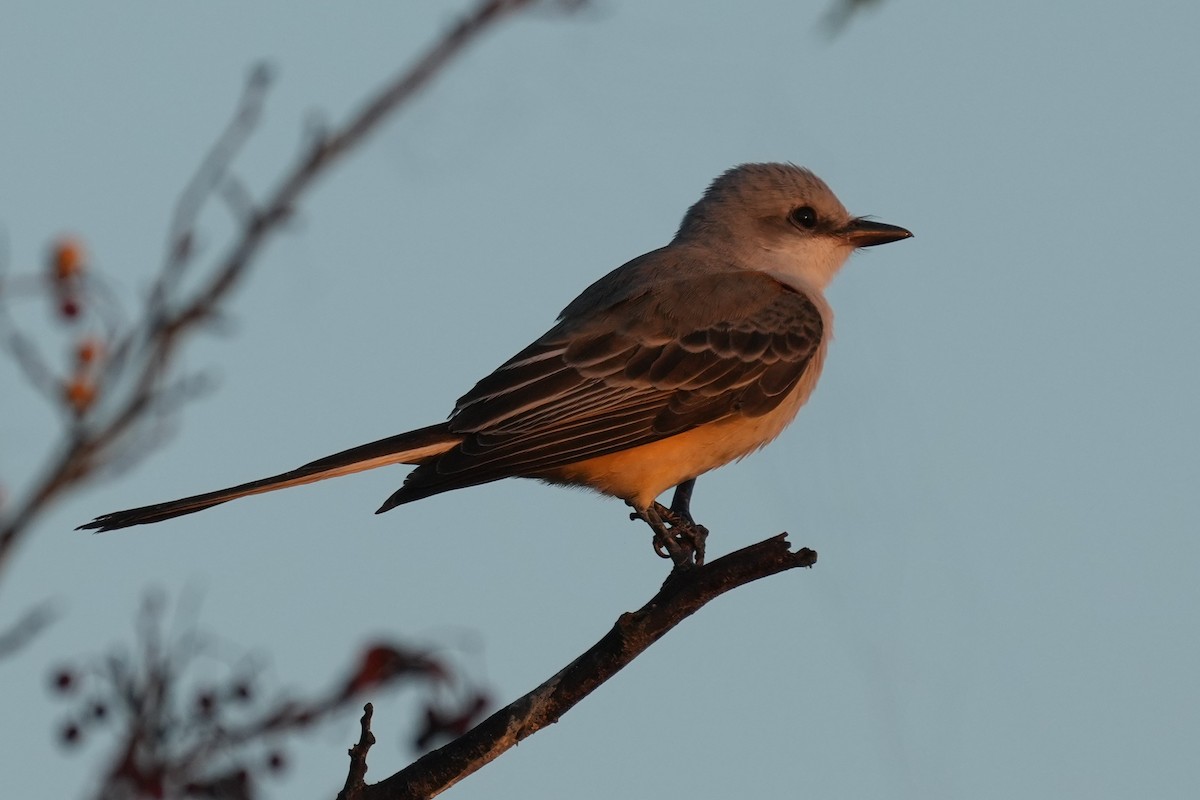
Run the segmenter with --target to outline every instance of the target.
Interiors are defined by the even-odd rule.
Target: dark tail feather
[[[285,473],[216,491],[162,503],[104,514],[76,529],[101,532],[160,521],[197,512],[241,497],[283,489],[397,463],[418,464],[456,444],[461,438],[449,432],[447,424],[442,423],[362,445],[315,461]]]
[[[431,461],[418,467],[407,476],[402,487],[392,494],[375,513],[382,514],[400,505],[419,500],[448,491],[484,484],[512,476],[512,473],[499,471],[486,472],[482,471],[456,473],[453,477],[438,474],[436,462]]]

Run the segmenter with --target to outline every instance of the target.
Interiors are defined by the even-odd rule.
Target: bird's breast
[[[602,493],[620,498],[644,510],[663,492],[685,481],[748,455],[772,441],[789,425],[814,389],[822,368],[827,344],[822,342],[796,386],[776,408],[761,416],[751,417],[735,414],[658,441],[610,454],[570,464],[532,476],[555,483],[588,487]]]

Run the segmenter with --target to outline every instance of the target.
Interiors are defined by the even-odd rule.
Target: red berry
[[[76,376],[65,388],[64,392],[66,401],[77,414],[81,414],[89,408],[95,398],[95,385],[85,378]]]
[[[83,270],[85,259],[84,250],[80,241],[72,237],[62,237],[54,245],[52,251],[52,266],[55,279],[61,282],[71,278]]]
[[[78,743],[82,737],[82,731],[80,727],[73,723],[69,723],[60,730],[60,737],[64,745],[74,745]]]
[[[214,693],[210,691],[204,691],[197,695],[196,700],[196,708],[203,716],[209,716],[215,711],[217,700]]]
[[[273,751],[268,757],[267,762],[267,766],[270,771],[278,773],[286,769],[287,763],[285,755],[279,751]]]
[[[95,338],[89,337],[79,342],[76,353],[78,361],[82,365],[90,364],[96,361],[102,353],[103,349],[100,341]]]
[[[70,694],[77,686],[77,680],[74,672],[66,668],[62,668],[53,674],[51,678],[51,684],[54,691],[63,694]]]

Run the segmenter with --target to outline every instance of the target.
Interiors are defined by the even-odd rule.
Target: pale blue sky
[[[857,256],[829,291],[839,325],[821,385],[795,425],[767,451],[701,480],[694,505],[715,556],[782,530],[821,553],[818,567],[745,588],[704,609],[562,720],[453,789],[446,797],[1190,798],[1200,794],[1200,672],[1197,424],[1200,264],[1195,243],[1200,130],[1200,6],[1187,2],[887,2],[831,42],[820,33],[825,2],[700,3],[600,0],[584,15],[538,14],[497,31],[315,190],[289,233],[273,243],[231,308],[232,327],[187,349],[184,366],[220,377],[216,392],[186,408],[175,436],[129,474],[79,493],[44,518],[0,586],[0,624],[44,597],[60,600],[65,616],[17,658],[0,663],[0,778],[11,797],[81,797],[98,751],[64,757],[52,742],[61,707],[43,692],[46,665],[129,637],[134,609],[147,586],[203,590],[202,625],[269,657],[281,684],[314,687],[346,663],[366,635],[386,633],[457,649],[505,702],[549,676],[654,592],[666,569],[617,501],[510,480],[371,516],[404,475],[395,468],[242,502],[154,527],[94,538],[70,529],[98,513],[257,478],[360,442],[442,419],[460,392],[547,327],[559,309],[596,276],[670,238],[683,212],[715,174],[743,160],[790,160],[814,168],[852,211],[911,228],[917,238]],[[256,193],[289,162],[313,113],[337,118],[448,23],[461,3],[16,2],[0,18],[0,218],[16,268],[33,266],[57,231],[77,231],[125,298],[136,299],[158,264],[172,201],[230,110],[250,63],[266,58],[278,71],[262,126],[238,166]],[[1,363],[0,481],[13,488],[40,454],[54,420]],[[331,797],[340,785],[356,726],[350,716],[303,742],[280,797]],[[370,778],[401,767],[412,708],[379,702]],[[204,220],[211,245],[228,232],[220,212]]]

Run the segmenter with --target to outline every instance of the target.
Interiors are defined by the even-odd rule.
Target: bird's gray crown
[[[676,235],[677,239],[697,235],[714,234],[726,236],[736,233],[741,224],[765,218],[783,219],[794,207],[811,205],[826,219],[849,220],[849,214],[828,186],[808,169],[789,163],[748,163],[731,168],[714,180],[701,198],[687,212]]]

